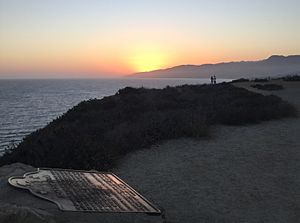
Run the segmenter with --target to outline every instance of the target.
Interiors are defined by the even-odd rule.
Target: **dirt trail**
[[[114,172],[147,197],[165,209],[168,222],[273,222],[298,222],[300,218],[300,118],[296,118],[265,122],[260,124],[237,127],[219,126],[214,129],[212,139],[197,141],[188,139],[172,140],[151,149],[138,151],[128,155]],[[273,93],[296,105],[300,112],[300,82],[279,82],[285,86],[285,90],[273,92],[255,91],[267,94]],[[254,91],[249,82],[237,85]]]

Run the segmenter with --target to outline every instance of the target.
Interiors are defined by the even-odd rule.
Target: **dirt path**
[[[114,172],[147,197],[165,209],[168,222],[273,222],[298,222],[300,218],[300,118],[296,119],[285,119],[240,127],[219,126],[213,129],[213,139],[197,141],[186,139],[175,140],[169,141],[151,149],[138,151],[128,155]],[[300,83],[291,83],[285,82],[283,91],[271,92],[294,104],[295,104],[300,112]],[[237,85],[249,88],[249,83]]]

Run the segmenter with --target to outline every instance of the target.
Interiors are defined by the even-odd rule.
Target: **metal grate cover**
[[[8,180],[11,185],[20,188],[27,189],[36,196],[49,200],[57,204],[60,209],[64,211],[97,212],[140,212],[152,214],[160,214],[160,210],[157,208],[118,177],[112,173],[91,171],[83,171],[56,169],[39,169],[35,172],[26,173],[23,177],[12,177]]]

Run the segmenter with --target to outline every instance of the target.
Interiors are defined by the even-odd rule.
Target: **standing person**
[[[216,84],[217,83],[216,80],[216,76],[214,74],[213,79],[213,83]]]
[[[211,84],[215,83],[214,82],[214,79],[212,75],[210,78],[211,80]]]

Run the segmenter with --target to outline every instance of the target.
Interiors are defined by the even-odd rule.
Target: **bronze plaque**
[[[84,171],[57,169],[39,169],[35,172],[26,173],[23,177],[12,177],[8,180],[11,185],[19,188],[28,189],[32,194],[56,203],[61,210],[66,211],[95,212],[130,212],[156,214],[160,214],[160,210],[118,177],[112,173],[106,172]]]

